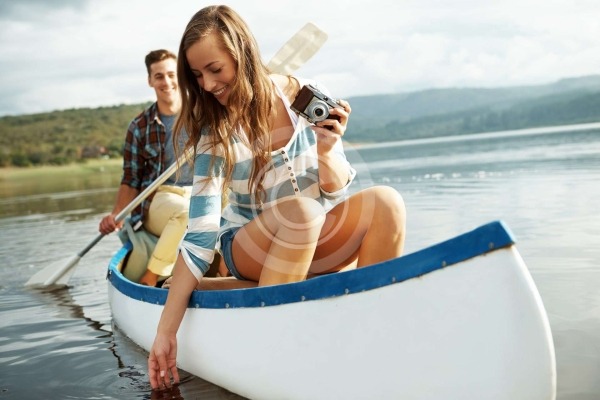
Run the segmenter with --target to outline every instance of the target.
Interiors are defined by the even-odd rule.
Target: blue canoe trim
[[[209,308],[218,309],[225,308],[262,307],[329,298],[370,290],[392,284],[396,284],[492,251],[515,244],[514,237],[507,226],[501,221],[494,221],[451,239],[413,253],[369,267],[317,277],[302,282],[257,288],[210,291],[193,291],[188,308]],[[110,263],[107,277],[114,287],[128,297],[148,303],[164,305],[168,290],[149,287],[130,282],[117,269],[119,263],[132,248],[129,242],[115,254]]]

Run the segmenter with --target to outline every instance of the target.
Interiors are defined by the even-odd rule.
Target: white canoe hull
[[[300,283],[264,288],[195,292],[178,334],[178,367],[242,396],[263,399],[443,399],[554,399],[556,395],[556,368],[553,342],[547,316],[537,289],[507,230],[502,223],[494,222],[430,248],[372,267],[316,278]],[[146,287],[128,282],[117,270],[118,256],[109,267],[109,295],[114,321],[120,330],[147,351],[151,346],[166,296],[165,290]]]

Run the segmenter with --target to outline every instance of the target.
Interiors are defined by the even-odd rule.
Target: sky
[[[600,74],[600,8],[595,0],[295,0],[235,0],[221,2],[234,8],[248,23],[258,42],[266,63],[285,42],[307,22],[312,22],[328,34],[328,38],[317,54],[296,71],[296,75],[319,80],[338,98],[377,94],[408,92],[432,88],[463,87],[495,87],[552,83],[560,78]],[[154,91],[148,87],[143,57],[152,49],[167,48],[176,53],[183,30],[194,13],[212,2],[181,0],[0,0],[0,116],[27,114],[74,108],[95,107],[145,102],[154,99]]]

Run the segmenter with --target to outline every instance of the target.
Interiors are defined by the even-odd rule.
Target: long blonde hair
[[[231,147],[233,140],[232,135],[240,134],[240,128],[247,135],[246,139],[253,153],[253,167],[249,182],[249,191],[254,191],[257,201],[264,190],[262,169],[270,162],[271,132],[271,117],[275,108],[275,97],[268,70],[263,63],[256,41],[243,19],[232,9],[223,5],[206,7],[197,12],[188,23],[180,43],[177,67],[177,71],[182,100],[182,108],[174,130],[175,144],[182,128],[190,135],[185,147],[194,147],[198,144],[201,134],[208,134],[212,149],[212,154],[215,155],[217,146],[222,146],[226,169],[225,173],[224,188],[231,180],[234,162]],[[200,87],[187,61],[186,52],[190,47],[212,33],[217,34],[219,43],[225,51],[229,52],[236,64],[236,72],[227,107],[220,104],[212,94],[204,92]]]

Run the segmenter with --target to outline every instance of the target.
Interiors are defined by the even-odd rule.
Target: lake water
[[[493,220],[504,220],[515,234],[518,248],[529,268],[548,313],[556,350],[559,399],[600,399],[600,226],[600,129],[544,133],[539,131],[417,141],[349,149],[348,154],[360,173],[354,190],[377,183],[393,186],[405,197],[408,213],[407,253],[439,242]],[[54,291],[27,290],[22,285],[40,268],[76,254],[96,237],[98,220],[112,207],[116,186],[114,177],[75,185],[71,182],[50,193],[31,191],[0,196],[0,270],[3,278],[0,284],[0,399],[134,399],[138,398],[211,399],[235,399],[239,397],[196,377],[183,374],[184,380],[177,390],[163,394],[151,394],[146,375],[146,354],[111,325],[105,277],[108,260],[119,247],[119,240],[113,235],[106,237],[81,260],[68,288]],[[0,179],[0,194],[5,193]]]

